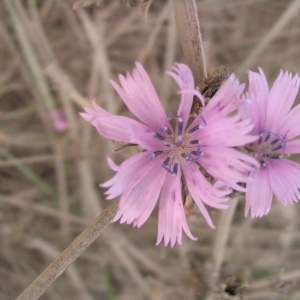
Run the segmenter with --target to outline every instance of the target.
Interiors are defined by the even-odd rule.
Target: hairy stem
[[[64,272],[66,268],[78,258],[82,252],[86,250],[100,235],[108,226],[115,215],[117,211],[118,207],[118,201],[116,201],[107,208],[84,230],[62,253],[39,275],[22,293],[16,300],[33,300],[38,299],[55,280]]]
[[[203,46],[199,21],[196,6],[195,0],[173,0],[173,4],[178,31],[180,40],[183,50],[184,58],[186,62],[190,67],[193,73],[196,85],[202,88],[204,79],[207,77],[206,65],[205,60]]]

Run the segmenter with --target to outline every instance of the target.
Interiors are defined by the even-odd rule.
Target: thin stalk
[[[39,275],[22,293],[16,300],[35,300],[39,298],[46,290],[65,270],[69,266],[93,243],[108,226],[115,215],[117,211],[118,207],[118,201],[114,201],[111,205],[104,210],[73,242]]]
[[[230,200],[231,201],[229,209],[221,211],[220,222],[218,223],[217,232],[213,248],[213,255],[212,259],[213,263],[212,268],[212,274],[211,278],[212,282],[212,287],[218,282],[220,275],[222,264],[223,263],[226,251],[226,247],[228,240],[232,222],[233,218],[238,202],[239,198],[235,197]]]
[[[207,75],[205,58],[201,33],[195,0],[172,0],[173,4],[178,31],[181,44],[182,45],[185,62],[189,65],[193,73],[196,85],[196,86],[203,87],[203,82]]]
[[[77,295],[78,299],[91,300],[95,300],[90,294],[85,285],[83,278],[82,279],[83,274],[80,273],[77,267],[73,264],[66,270],[65,274],[71,286],[71,291]],[[58,255],[60,251],[50,243],[42,239],[38,238],[33,238],[28,241],[26,246],[31,250],[34,250],[39,252],[48,259],[54,259]]]

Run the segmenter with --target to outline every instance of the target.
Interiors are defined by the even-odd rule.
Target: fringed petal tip
[[[265,79],[266,79],[265,73],[264,72],[262,68],[260,67],[256,68],[258,69],[258,73],[255,71],[249,70],[248,69],[246,73],[249,77],[254,75],[255,76],[259,75]]]
[[[205,100],[203,96],[198,90],[194,89],[182,89],[177,92],[177,93],[182,95],[183,94],[191,94],[192,96],[196,96],[200,101],[202,105],[202,107],[205,107]]]
[[[182,244],[182,238],[178,238],[178,237],[171,239],[173,238],[166,238],[165,236],[161,236],[163,237],[157,238],[157,242],[156,242],[155,246],[157,246],[161,245],[162,242],[162,240],[165,247],[171,246],[169,247],[173,248],[176,244],[181,246]],[[198,238],[197,238],[192,235],[188,235],[189,238],[194,241],[198,240]]]
[[[120,165],[118,165],[109,157],[106,158],[107,163],[111,170],[116,171],[114,172],[118,172],[120,169]]]
[[[174,244],[182,245],[182,241],[178,241],[171,243],[171,242],[169,239],[168,241],[164,240],[164,246],[166,247],[170,246],[172,248],[176,245]],[[156,242],[155,246],[157,246],[161,245],[162,241],[162,238],[161,240]]]
[[[91,102],[92,105],[90,106],[83,106],[83,108],[86,113],[90,113],[95,111],[96,112],[100,112],[105,111],[97,104],[95,99],[92,99]],[[81,114],[80,112],[79,115]]]
[[[267,215],[270,211],[270,207],[269,207],[264,210],[257,210],[249,207],[248,209],[245,209],[245,217],[248,217],[250,211],[251,217],[252,219],[259,218],[261,218]]]
[[[188,78],[192,80],[193,83],[193,77],[191,69],[186,64],[182,63],[174,63],[174,64],[171,68],[171,70],[164,72],[168,75],[174,78],[174,79],[177,83],[177,80],[173,77],[177,77],[177,79],[180,79],[180,77],[190,77]],[[182,81],[179,80],[179,82],[182,82]],[[180,85],[179,83],[177,84]]]
[[[171,70],[170,71],[166,71],[166,74],[173,78],[174,80],[182,90],[186,88],[190,89],[194,89],[194,80],[192,72],[190,68],[186,65],[182,63],[175,63],[171,68]]]

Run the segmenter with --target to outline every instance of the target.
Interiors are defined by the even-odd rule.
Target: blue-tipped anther
[[[198,126],[195,126],[187,132],[190,134],[200,129],[200,125],[196,125]]]
[[[183,121],[181,117],[179,117],[177,121],[178,127],[178,135],[182,135],[183,131]]]
[[[272,149],[272,151],[276,151],[282,148],[282,145],[280,145]]]
[[[167,126],[162,129],[169,135],[173,134],[172,133],[172,132]]]
[[[150,158],[152,158],[156,157],[164,152],[160,150],[158,150],[154,152],[150,155]]]
[[[157,133],[153,133],[153,136],[158,139],[164,141],[165,139],[163,136]]]
[[[172,175],[175,176],[177,175],[178,169],[178,163],[175,163],[173,169]]]
[[[200,144],[200,140],[193,140],[188,143],[190,144]]]

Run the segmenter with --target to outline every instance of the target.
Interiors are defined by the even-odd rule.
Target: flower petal
[[[296,154],[300,153],[300,140],[298,137],[298,139],[290,141],[289,140],[285,146],[285,150],[284,153],[287,154]]]
[[[271,88],[268,103],[266,121],[266,128],[272,131],[277,131],[282,121],[287,114],[290,110],[294,102],[299,91],[300,79],[298,75],[292,76],[291,72],[287,72],[283,73],[282,70]]]
[[[242,97],[242,103],[239,108],[239,111],[243,118],[244,119],[250,119],[254,122],[254,127],[253,131],[256,135],[265,125],[266,114],[268,102],[269,92],[268,84],[263,70],[259,67],[259,73],[250,71],[248,71],[249,80],[249,84],[248,91],[245,96]]]
[[[273,194],[269,179],[269,173],[268,168],[262,167],[251,172],[250,177],[253,180],[247,183],[246,202],[245,213],[246,217],[250,209],[252,218],[257,217],[261,217],[265,215],[270,211],[273,195]]]
[[[138,128],[138,127],[132,131],[133,140],[144,149],[155,151],[156,150],[162,150],[163,144],[161,140],[157,138],[154,137],[153,132],[148,129],[146,130],[142,128]]]
[[[204,204],[204,203],[212,207],[220,209],[224,209],[229,207],[223,203],[229,199],[226,197],[224,198],[225,195],[232,191],[230,189],[224,193],[224,190],[219,190],[214,187],[208,182],[204,176],[195,165],[192,164],[187,167],[182,169],[185,176],[188,189],[192,197],[206,221],[210,227],[215,228],[215,227]]]
[[[120,86],[115,81],[111,81],[112,85],[124,102],[130,111],[149,127],[155,131],[162,127],[166,126],[169,122],[165,112],[161,104],[154,87],[147,73],[144,68],[141,64],[137,62],[136,67],[130,75],[129,71],[126,75],[127,76],[119,75]]]
[[[257,140],[258,136],[250,135],[246,135],[252,131],[253,125],[249,119],[244,120],[240,120],[239,114],[232,117],[223,118],[209,122],[206,126],[197,131],[192,135],[191,134],[191,139],[199,139],[202,146],[224,146],[231,147],[242,146]],[[192,128],[197,125],[198,118],[196,118],[189,128]]]
[[[152,160],[150,158],[151,152],[146,151],[137,154],[126,160],[120,165],[117,173],[110,179],[101,185],[103,187],[110,188],[104,193],[107,195],[107,199],[113,199],[117,197],[123,193],[126,189],[134,187],[137,183],[145,177],[147,173],[151,171],[151,169],[157,165],[161,165],[163,161],[164,157],[158,157]]]
[[[183,128],[185,128],[187,122],[190,114],[193,101],[195,88],[193,75],[190,69],[187,65],[179,63],[177,63],[172,67],[172,71],[167,71],[166,73],[172,77],[176,82],[180,88],[180,91],[184,91],[181,94],[181,101],[178,109],[178,113],[177,114],[183,118]],[[191,92],[188,91],[190,90]]]
[[[300,165],[292,161],[285,159],[280,159],[278,160],[273,160],[271,164],[268,167],[271,187],[275,195],[280,202],[284,205],[291,203],[298,202],[300,198],[300,192],[299,194],[300,184]]]
[[[249,181],[249,172],[253,170],[254,166],[259,167],[258,161],[252,157],[230,148],[222,147],[203,147],[201,149],[203,154],[198,161],[206,170],[210,174],[218,180],[222,180],[225,184],[235,189],[236,190],[244,192],[246,188],[244,188],[237,183],[245,183]]]
[[[146,130],[146,126],[141,123],[132,119],[126,117],[118,116],[111,114],[99,106],[93,101],[93,108],[84,107],[85,113],[79,113],[84,119],[90,123],[97,129],[98,133],[107,138],[112,140],[119,141],[127,143],[135,143],[132,133],[133,128],[141,130]]]
[[[300,135],[300,128],[299,124],[300,116],[300,104],[299,104],[293,108],[283,119],[281,123],[278,127],[278,133],[282,134],[283,135],[287,135],[287,139],[291,139],[299,135]]]
[[[166,247],[170,243],[172,248],[176,242],[181,245],[182,241],[182,229],[184,230],[189,238],[193,240],[197,240],[191,233],[187,224],[183,204],[181,190],[180,174],[177,174],[175,177],[168,173],[163,187],[159,205],[158,233],[157,241],[156,246],[164,239],[164,243]]]
[[[160,193],[162,187],[164,183],[167,172],[163,169],[158,161],[155,161],[154,166],[149,170],[147,174],[133,186],[127,187],[121,197],[119,204],[119,209],[113,221],[120,219],[120,223],[126,223],[128,224],[133,223],[133,226],[139,227],[143,225],[146,220],[148,219],[154,208]]]
[[[240,84],[233,74],[227,79],[227,80],[221,87],[209,102],[205,108],[202,112],[203,117],[206,121],[208,123],[214,120],[220,119],[226,116],[237,108],[240,103],[240,95],[244,88],[244,84]]]

